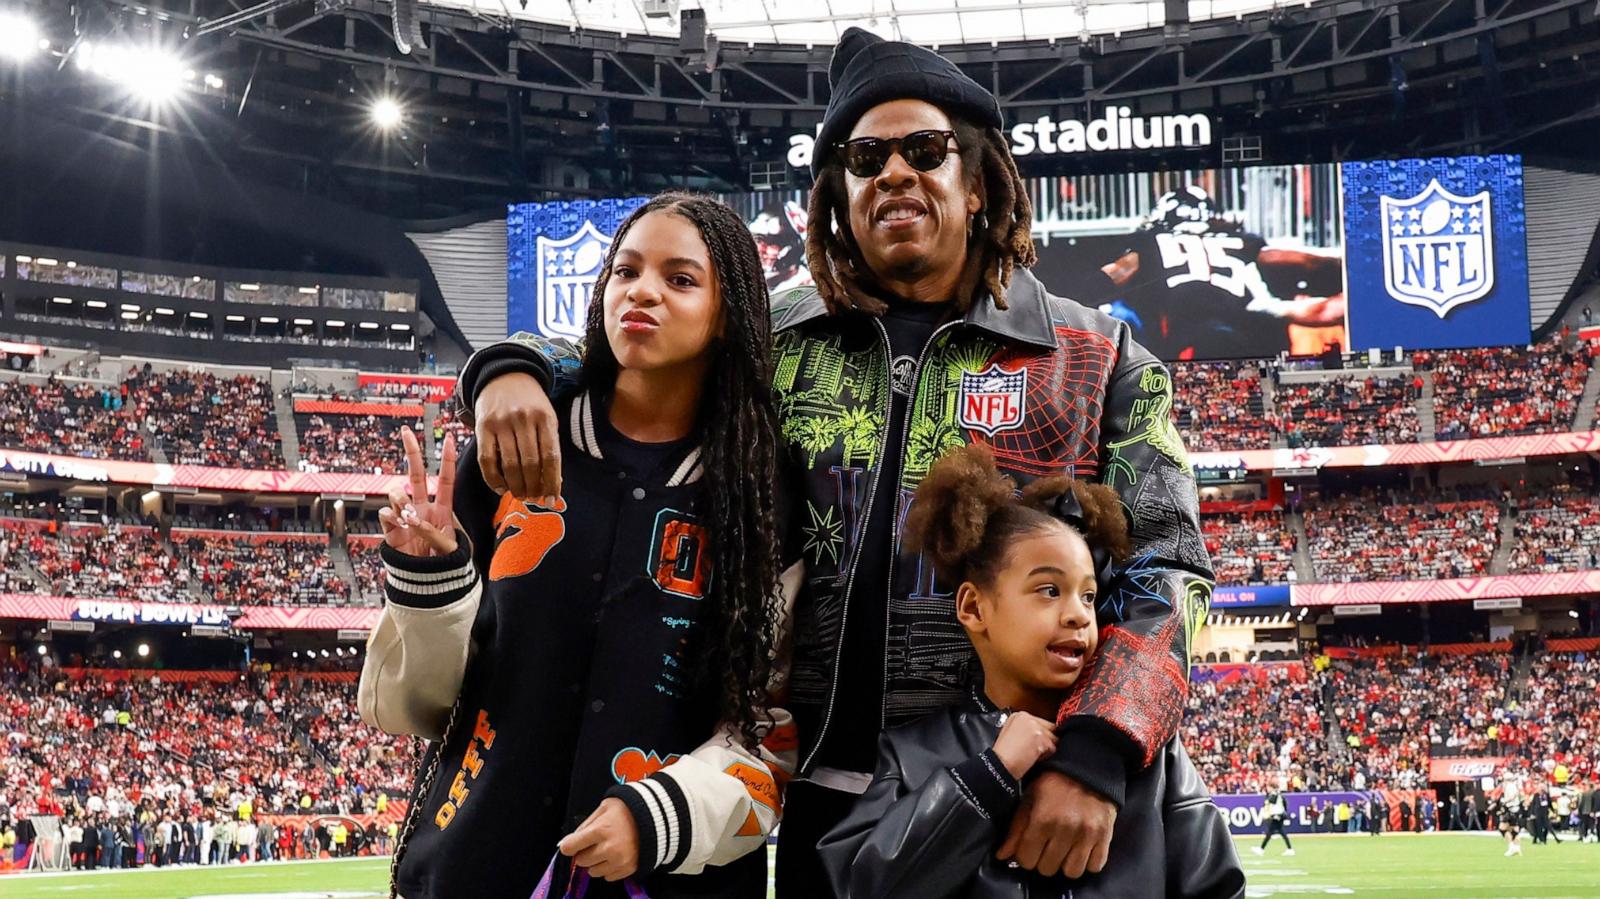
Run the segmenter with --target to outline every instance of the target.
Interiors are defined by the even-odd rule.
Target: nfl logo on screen
[[[1430,309],[1442,320],[1453,308],[1484,298],[1494,288],[1494,257],[1490,195],[1488,190],[1470,197],[1457,196],[1434,180],[1420,193],[1406,200],[1380,196],[1384,227],[1383,254],[1386,291],[1397,301]]]
[[[541,235],[537,237],[537,290],[540,328],[545,335],[580,338],[584,335],[588,305],[592,297],[593,283],[603,264],[611,239],[600,231],[589,221],[585,221],[581,228],[569,238],[555,240]]]
[[[1019,426],[1023,420],[1027,381],[1027,369],[1007,373],[997,363],[978,373],[963,372],[958,400],[959,410],[958,421],[961,426],[982,432],[991,438],[999,431]]]

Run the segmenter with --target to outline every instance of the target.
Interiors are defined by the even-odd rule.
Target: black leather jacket
[[[1245,879],[1223,818],[1177,738],[1168,742],[1153,765],[1129,775],[1125,802],[1116,818],[1109,861],[1103,871],[1075,880],[1041,877],[994,859],[1019,800],[1014,781],[1008,790],[987,789],[968,774],[974,760],[992,746],[1000,730],[1001,713],[975,690],[965,705],[934,714],[883,734],[876,777],[847,818],[822,840],[818,848],[838,899],[1151,899],[1164,896],[1203,899],[1244,896]]]

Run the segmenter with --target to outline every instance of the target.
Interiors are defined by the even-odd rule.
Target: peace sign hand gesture
[[[456,473],[456,450],[454,434],[446,436],[437,493],[431,503],[427,498],[426,470],[421,447],[412,427],[401,427],[403,445],[407,460],[410,500],[404,490],[396,489],[389,494],[389,506],[379,511],[379,518],[386,543],[399,552],[418,557],[444,556],[455,552],[457,545],[452,507],[454,478]]]

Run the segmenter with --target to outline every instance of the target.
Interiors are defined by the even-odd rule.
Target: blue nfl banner
[[[615,199],[564,201],[510,205],[507,216],[508,332],[528,331],[551,337],[579,338],[583,334],[594,282],[602,266],[613,235],[624,219],[646,201],[644,197]]]
[[[1528,343],[1531,337],[1521,157],[1504,155],[1344,163],[1342,167],[1346,255],[1347,317],[1350,349],[1360,351],[1371,348],[1446,349]]]

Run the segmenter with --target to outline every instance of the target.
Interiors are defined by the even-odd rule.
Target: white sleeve
[[[792,715],[774,702],[765,712],[760,744],[752,751],[744,747],[734,726],[725,723],[699,748],[646,778],[614,788],[610,795],[622,799],[632,812],[640,834],[640,870],[661,870],[681,874],[697,874],[709,865],[725,865],[763,846],[781,818],[783,788],[794,773],[798,762],[798,736]],[[804,580],[804,562],[796,562],[780,576],[780,626],[774,660],[771,696],[780,697],[787,678],[795,599]]]
[[[358,689],[358,707],[363,721],[388,733],[414,735],[430,740],[440,740],[450,711],[458,697],[472,649],[471,634],[480,603],[483,586],[472,563],[467,535],[458,530],[458,551],[446,557],[422,558],[407,556],[384,545],[386,604],[370,637]]]

